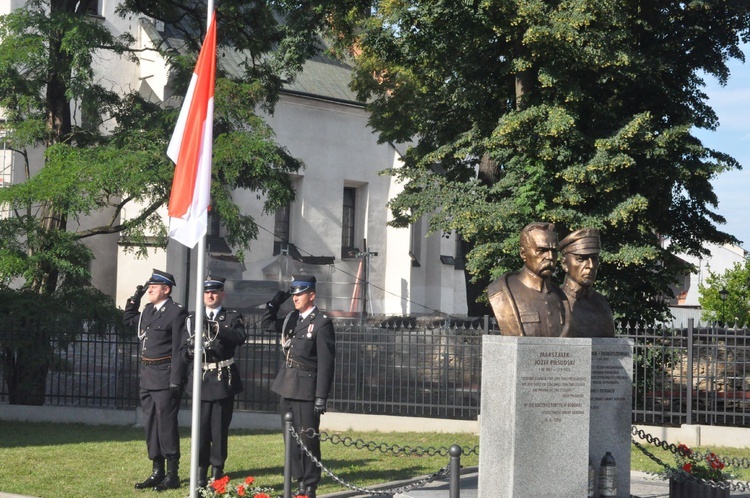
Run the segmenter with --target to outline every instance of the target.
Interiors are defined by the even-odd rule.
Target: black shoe
[[[316,486],[307,486],[305,489],[303,494],[307,496],[307,498],[316,498]]]
[[[135,489],[148,489],[160,484],[164,479],[165,475],[163,471],[154,471],[147,479],[141,482],[135,484]]]
[[[161,482],[157,485],[153,487],[153,490],[159,492],[164,491],[170,489],[176,489],[180,487],[180,482],[179,477],[175,474],[167,474]]]
[[[223,471],[223,467],[216,466],[212,466],[212,477],[215,481],[223,477],[224,475]]]

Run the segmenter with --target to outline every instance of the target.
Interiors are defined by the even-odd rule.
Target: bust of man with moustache
[[[519,336],[560,337],[567,334],[569,314],[565,296],[560,287],[551,281],[551,277],[555,270],[558,251],[558,239],[554,224],[548,223],[532,223],[523,228],[520,237],[520,255],[524,263],[523,269],[503,275],[490,284],[487,291],[489,300],[498,323],[501,334]]]

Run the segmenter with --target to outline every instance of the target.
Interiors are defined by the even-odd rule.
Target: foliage
[[[357,63],[354,87],[372,113],[370,123],[380,134],[380,140],[409,143],[402,167],[389,171],[404,183],[404,190],[390,202],[395,226],[404,226],[428,216],[432,232],[456,232],[471,247],[466,265],[476,281],[485,282],[522,265],[518,255],[518,233],[530,221],[556,222],[561,237],[585,225],[601,229],[603,249],[597,287],[605,294],[618,317],[650,323],[668,313],[663,296],[671,296],[670,283],[690,267],[664,250],[662,240],[669,237],[675,250],[698,255],[704,242],[737,242],[733,237],[715,228],[725,220],[716,213],[717,200],[709,181],[721,172],[740,167],[730,156],[704,147],[691,131],[695,128],[714,129],[719,123],[702,89],[704,73],[726,83],[728,57],[744,59],[738,43],[749,35],[747,3],[598,1],[540,2],[525,0],[458,1],[387,0],[374,2],[372,10],[357,18],[356,26],[343,33],[341,47],[353,47]]]
[[[192,2],[122,0],[117,7],[118,15],[131,21],[128,32],[114,32],[121,23],[103,22],[88,14],[89,1],[27,0],[0,18],[0,104],[4,119],[0,124],[3,146],[23,163],[14,170],[24,175],[13,185],[0,189],[0,205],[8,215],[0,219],[0,285],[36,292],[40,306],[56,306],[56,295],[91,279],[89,269],[93,256],[85,243],[97,235],[120,234],[124,249],[144,256],[150,246],[164,247],[168,239],[162,209],[169,199],[174,166],[165,155],[180,106],[159,101],[154,92],[117,88],[106,72],[107,64],[132,65],[162,56],[169,66],[170,89],[184,96],[206,26],[206,10]],[[217,6],[219,52],[236,54],[234,71],[228,71],[221,57],[215,94],[214,150],[211,215],[220,218],[227,242],[238,249],[249,249],[259,230],[254,219],[241,211],[231,195],[238,189],[248,189],[264,201],[264,212],[272,212],[295,198],[290,176],[303,165],[278,143],[260,111],[272,112],[284,79],[292,78],[309,56],[321,49],[315,31],[322,21],[323,1],[316,10],[298,9],[296,2],[249,3],[241,0],[224,0]],[[163,22],[165,36],[160,39],[156,28],[138,37],[153,42],[153,47],[136,39],[141,23]],[[56,327],[45,327],[41,343],[61,339],[66,333]],[[83,303],[83,309],[96,314],[95,307]]]
[[[658,474],[665,479],[670,479],[680,481],[691,479],[709,480],[719,482],[725,481],[733,478],[732,474],[724,471],[725,465],[719,457],[714,452],[708,452],[702,456],[695,453],[685,444],[678,444],[675,456],[675,467],[667,466]]]
[[[2,363],[2,377],[6,385],[10,404],[44,404],[46,374],[49,368],[66,369],[68,365],[55,363],[57,356],[55,350],[64,350],[83,333],[100,335],[113,329],[118,331],[122,324],[122,314],[116,309],[110,297],[89,286],[81,286],[76,289],[72,288],[61,289],[51,295],[40,297],[37,293],[27,290],[0,289],[0,322],[2,329],[0,336],[0,359]]]
[[[703,311],[703,317],[708,320],[718,322],[728,326],[743,327],[750,325],[750,260],[746,260],[742,263],[736,263],[722,274],[709,273],[705,280],[699,285],[699,303]],[[726,299],[722,299],[721,290],[727,290]]]

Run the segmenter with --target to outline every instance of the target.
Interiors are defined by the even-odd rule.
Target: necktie
[[[156,314],[158,310],[156,309],[158,308],[154,307],[153,306],[151,314],[154,315]]]
[[[213,320],[215,315],[215,311],[211,311],[209,314],[209,320]]]

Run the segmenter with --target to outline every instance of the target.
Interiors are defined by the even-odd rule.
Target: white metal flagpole
[[[198,246],[198,253],[195,286],[195,318],[192,323],[193,331],[188,331],[194,333],[195,345],[193,363],[193,374],[191,435],[190,498],[198,498],[198,471],[200,438],[201,402],[201,383],[203,348],[203,320],[204,312],[203,291],[205,256],[205,236],[200,239]]]
[[[190,498],[198,498],[198,470],[200,443],[201,397],[201,388],[203,345],[203,323],[204,309],[203,292],[205,257],[205,235],[198,241],[198,255],[196,263],[195,296],[195,318],[192,325],[194,334],[195,344],[193,363],[193,375],[191,437],[190,486]],[[209,29],[214,11],[214,0],[208,0],[207,7],[207,29]]]

